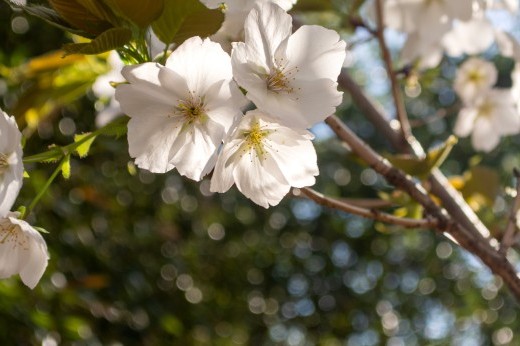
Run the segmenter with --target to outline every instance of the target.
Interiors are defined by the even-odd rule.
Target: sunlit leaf
[[[61,169],[62,175],[65,179],[69,179],[71,174],[71,167],[70,160],[70,156],[67,155],[64,159],[61,164]]]
[[[432,169],[440,166],[448,156],[452,148],[457,142],[456,136],[451,136],[444,142],[438,146],[429,150],[425,158],[418,158],[408,155],[386,155],[386,158],[396,167],[402,170],[408,174],[423,179],[429,175]]]
[[[151,25],[154,31],[161,41],[168,44],[173,43],[179,44],[189,37],[196,36],[206,37],[211,35],[219,29],[224,19],[224,15],[219,9],[210,10],[197,0],[165,0],[164,9],[161,16]]]
[[[88,43],[80,43],[66,44],[63,48],[67,55],[72,54],[97,54],[122,47],[124,45],[130,41],[132,37],[132,33],[129,29],[123,28],[113,28],[104,32]]]
[[[89,133],[86,133],[82,134],[76,134],[74,137],[74,142],[78,142],[82,141],[82,142],[75,150],[78,155],[82,158],[87,156],[91,146],[94,141],[96,137],[94,136],[90,137],[92,138],[85,139],[92,134]]]

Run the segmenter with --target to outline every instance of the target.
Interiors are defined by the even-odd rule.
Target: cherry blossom
[[[229,55],[223,51],[219,44],[195,36],[187,40],[172,53],[164,66],[154,63],[147,63],[135,66],[128,66],[123,69],[122,73],[129,83],[116,87],[116,98],[120,103],[123,111],[131,117],[128,126],[129,153],[139,167],[158,173],[163,173],[175,168],[183,175],[198,181],[213,168],[216,158],[217,149],[235,118],[242,115],[241,108],[245,103],[245,99],[232,80],[232,72]]]
[[[520,115],[517,111],[515,103],[510,89],[491,89],[474,100],[472,104],[466,105],[459,113],[454,129],[454,133],[459,136],[465,137],[471,134],[471,143],[476,150],[488,152],[495,148],[499,143],[501,136],[516,134],[520,132]]]
[[[10,212],[4,217],[0,218],[0,278],[7,278],[18,273],[22,281],[25,285],[32,289],[34,288],[41,278],[47,266],[49,257],[46,244],[40,233],[23,220],[18,219],[20,213]]]
[[[243,194],[254,202],[266,208],[277,205],[289,191],[291,187],[301,187],[313,185],[318,174],[317,159],[311,140],[314,136],[306,130],[286,127],[279,123],[278,120],[258,110],[248,112],[238,123],[226,140],[216,164],[211,183],[210,189],[214,192],[226,192],[234,183]]]
[[[465,61],[458,70],[454,82],[454,89],[464,102],[468,103],[481,94],[488,91],[497,81],[498,73],[494,65],[489,62],[479,58],[474,57]]]
[[[333,113],[342,100],[342,93],[337,90],[337,79],[346,55],[345,44],[336,32],[319,26],[304,25],[291,35],[292,28],[291,17],[280,7],[271,3],[263,3],[256,6],[247,17],[245,25],[245,42],[235,43],[232,53],[232,61],[234,77],[238,84],[248,91],[246,95],[258,108],[277,116],[284,115],[278,120],[291,127],[307,128],[323,120]]]
[[[9,116],[0,109],[0,198],[0,217],[4,217],[11,208],[23,183],[23,166],[22,157],[21,134],[14,118]]]

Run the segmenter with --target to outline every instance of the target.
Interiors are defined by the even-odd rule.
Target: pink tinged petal
[[[245,31],[245,43],[249,48],[252,55],[262,56],[260,57],[270,67],[272,67],[272,60],[278,47],[285,39],[291,35],[292,27],[292,17],[277,5],[269,2],[257,4],[257,5],[249,14],[246,20],[244,29]]]
[[[213,174],[210,185],[210,191],[215,192],[223,193],[229,190],[234,183],[233,173],[235,166],[234,162],[232,159],[243,142],[242,140],[232,140],[229,142],[225,141],[225,143],[220,154],[219,155],[214,169]]]
[[[48,263],[49,258],[47,252],[47,247],[42,237],[37,231],[33,230],[36,234],[32,236],[34,237],[39,236],[39,239],[31,242],[26,254],[23,255],[26,256],[25,263],[23,267],[20,272],[20,277],[23,283],[27,286],[32,289],[37,285],[44,273]]]
[[[287,58],[289,62],[287,68],[298,68],[296,75],[298,79],[314,79],[327,78],[336,81],[341,70],[346,54],[346,43],[340,37],[336,31],[326,29],[320,26],[310,25],[306,25],[301,27],[289,38],[287,46]]]
[[[495,35],[494,29],[490,22],[485,18],[480,19],[476,19],[466,22],[458,22],[450,32],[444,36],[442,43],[445,48],[448,55],[453,56],[459,56],[463,54],[467,54],[472,55],[480,53],[487,49],[494,41]]]
[[[477,118],[478,110],[473,107],[466,107],[460,111],[453,130],[456,135],[460,137],[466,137],[473,131],[476,118]]]
[[[171,146],[170,153],[170,163],[176,167],[180,174],[196,181],[200,181],[203,177],[213,169],[216,159],[216,151],[223,138],[225,133],[223,127],[217,123],[208,120],[203,124],[195,124],[189,125],[180,132]]]
[[[214,83],[208,90],[207,94],[205,96],[205,107],[207,116],[212,120],[220,124],[224,127],[226,132],[227,132],[236,119],[242,116],[241,108],[247,104],[247,100],[240,91],[234,82],[226,83]]]
[[[195,91],[198,95],[202,95],[206,94],[207,89],[215,83],[222,81],[230,82],[233,78],[230,57],[222,48],[219,44],[208,39],[203,40],[197,36],[188,39],[175,50],[170,56],[166,62],[166,67],[172,70],[186,79],[188,86],[191,91]]]
[[[174,168],[170,161],[170,149],[174,141],[181,129],[183,120],[181,117],[174,118],[162,117],[153,117],[139,116],[130,119],[128,126],[128,133],[129,153],[131,157],[135,158],[135,162],[137,166],[155,173],[164,173]]]
[[[488,117],[478,117],[475,122],[474,129],[472,135],[471,141],[474,148],[475,149],[480,151],[489,152],[495,148],[499,143],[500,139],[500,135],[494,130],[490,121]]]

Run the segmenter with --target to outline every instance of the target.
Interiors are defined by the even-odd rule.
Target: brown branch
[[[394,72],[392,64],[392,58],[384,37],[384,23],[383,4],[383,0],[375,0],[376,12],[376,18],[377,26],[376,35],[378,40],[387,74],[390,81],[392,95],[395,103],[397,117],[400,124],[400,130],[403,138],[408,142],[413,137],[400,87],[395,73]]]
[[[334,209],[340,210],[352,214],[375,220],[408,228],[430,228],[434,229],[437,228],[437,221],[432,219],[415,219],[399,217],[373,209],[367,209],[349,204],[344,201],[332,198],[324,195],[310,188],[300,188],[301,193],[318,204]]]
[[[520,207],[520,172],[516,167],[513,171],[516,179],[516,195],[512,206],[510,212],[509,218],[501,244],[499,252],[506,255],[508,249],[511,247],[515,239],[515,233],[517,229],[517,212]]]
[[[388,140],[391,146],[399,152],[404,153],[412,153],[419,157],[424,156],[424,152],[417,140],[413,146],[411,142],[406,142],[398,131],[390,125],[388,118],[380,106],[367,96],[357,83],[349,76],[347,70],[343,69],[338,79],[338,84],[351,95],[352,99],[356,105],[362,112]],[[440,170],[434,169],[429,179],[431,186],[431,192],[441,199],[443,205],[453,219],[460,223],[464,227],[485,237],[489,236],[490,232],[467,204],[458,191],[453,188]]]
[[[377,172],[383,176],[391,184],[407,193],[415,200],[422,205],[426,213],[437,220],[437,231],[445,232],[455,239],[459,245],[478,257],[497,275],[501,277],[508,286],[519,302],[520,300],[520,279],[517,275],[515,268],[507,260],[505,256],[501,254],[480,234],[467,229],[462,225],[452,220],[443,209],[436,205],[422,186],[418,184],[403,172],[393,166],[385,159],[378,154],[364,142],[335,116],[331,116],[325,120],[326,122],[341,140],[348,144],[352,151],[359,156]]]

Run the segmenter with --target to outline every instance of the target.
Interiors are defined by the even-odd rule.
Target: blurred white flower
[[[4,217],[0,219],[0,278],[7,278],[18,273],[22,281],[25,285],[32,289],[34,288],[41,278],[47,266],[49,257],[46,244],[40,233],[23,220],[18,219],[19,213],[11,212]]]
[[[495,31],[490,21],[484,17],[481,11],[476,17],[468,21],[455,21],[452,29],[443,36],[442,41],[442,45],[449,56],[460,56],[464,54],[472,55],[480,53],[489,48],[494,41],[495,37]]]
[[[243,41],[244,37],[244,25],[246,18],[250,11],[254,8],[256,4],[265,3],[274,3],[280,6],[284,10],[288,12],[298,0],[201,0],[208,8],[214,9],[223,6],[225,10],[225,19],[221,27],[211,38],[212,40],[221,44],[226,51],[231,51],[231,42]]]
[[[107,59],[107,62],[110,67],[109,72],[98,77],[92,86],[92,90],[95,96],[103,102],[108,103],[101,106],[97,103],[96,106],[101,108],[96,117],[96,126],[101,127],[107,124],[117,117],[123,114],[119,103],[115,98],[115,88],[111,85],[114,83],[124,82],[125,80],[121,73],[121,71],[124,66],[123,62],[116,51],[111,51]]]
[[[308,130],[289,128],[282,125],[277,120],[258,110],[249,112],[241,119],[225,141],[213,173],[210,190],[214,192],[226,192],[235,183],[237,187],[243,194],[254,202],[266,208],[277,205],[289,191],[291,187],[303,187],[313,185],[318,174],[317,159],[315,150],[311,141],[313,135]]]
[[[195,36],[187,40],[172,53],[164,66],[154,63],[149,63],[125,67],[122,73],[129,83],[117,86],[116,97],[125,113],[131,117],[128,126],[129,153],[139,167],[157,173],[163,173],[175,168],[183,175],[198,181],[213,168],[218,148],[235,118],[242,115],[240,107],[245,104],[245,99],[232,80],[232,71],[229,55],[223,51],[219,44]]]
[[[23,170],[21,138],[21,134],[14,118],[9,116],[0,109],[0,217],[4,217],[10,210],[16,198],[23,183]]]
[[[501,136],[516,134],[520,132],[520,115],[513,100],[511,90],[507,89],[502,90],[496,89],[492,89],[477,98],[470,104],[460,110],[454,129],[454,133],[462,138],[472,134],[471,140],[473,147],[477,150],[488,152],[495,148],[499,143]]]
[[[258,108],[276,116],[284,115],[278,119],[289,127],[307,128],[323,120],[333,113],[342,100],[342,93],[337,90],[337,79],[346,55],[345,44],[336,32],[319,26],[304,25],[291,35],[292,27],[291,16],[278,6],[271,3],[265,3],[256,6],[248,15],[245,25],[245,43],[239,42],[235,44],[232,53],[232,61],[234,77],[238,84],[248,91],[246,95]]]
[[[454,83],[454,89],[459,96],[465,103],[469,103],[481,94],[490,90],[497,80],[498,72],[493,64],[485,60],[474,57],[469,59],[468,59],[461,65],[457,71]]]

